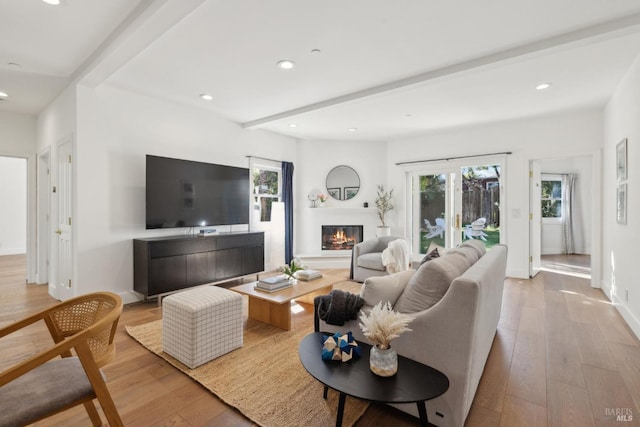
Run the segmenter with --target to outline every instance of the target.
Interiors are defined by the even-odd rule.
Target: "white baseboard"
[[[313,254],[305,255],[296,255],[296,257],[300,259],[305,267],[309,269],[346,269],[351,267],[351,252],[347,254],[340,254],[312,255]]]
[[[141,294],[132,291],[129,291],[125,292],[119,292],[118,295],[122,298],[123,302],[123,304],[127,304],[139,302],[144,300],[144,299]]]
[[[610,285],[604,282],[601,284],[601,288],[606,295],[613,304],[638,339],[640,339],[640,319],[633,313],[625,302],[619,299],[617,295],[612,294]]]
[[[22,255],[26,254],[26,249],[24,248],[2,248],[4,249],[0,249],[0,256],[9,255]]]
[[[505,275],[510,278],[525,279],[529,279],[529,272],[524,270],[510,269],[508,270],[507,270]]]

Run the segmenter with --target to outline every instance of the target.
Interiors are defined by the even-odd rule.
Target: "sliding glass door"
[[[433,244],[447,248],[455,247],[465,239],[475,239],[481,241],[488,248],[500,242],[500,207],[501,187],[500,183],[502,166],[501,161],[468,165],[460,161],[456,166],[435,165],[417,169],[408,173],[408,183],[411,189],[411,208],[408,216],[409,228],[412,234],[413,254],[426,254],[429,248]]]

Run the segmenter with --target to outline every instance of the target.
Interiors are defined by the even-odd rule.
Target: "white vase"
[[[378,237],[385,236],[389,236],[390,234],[391,228],[387,226],[379,226],[377,227],[376,236]]]
[[[370,368],[373,373],[379,376],[388,377],[395,375],[398,369],[397,354],[396,350],[390,347],[386,349],[380,349],[375,345],[371,347],[370,356]]]

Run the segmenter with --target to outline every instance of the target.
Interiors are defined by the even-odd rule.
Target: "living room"
[[[530,236],[529,231],[529,166],[533,160],[554,158],[591,157],[594,175],[586,178],[593,189],[591,242],[592,286],[602,288],[636,335],[640,336],[640,285],[635,278],[632,238],[640,232],[634,213],[640,202],[632,187],[639,174],[634,162],[640,160],[636,143],[640,136],[640,51],[637,44],[638,8],[629,1],[608,19],[628,20],[614,35],[596,34],[602,55],[618,36],[633,37],[629,44],[636,52],[615,82],[606,82],[611,91],[575,108],[561,108],[485,122],[475,121],[432,129],[413,122],[428,121],[427,117],[404,117],[411,112],[401,107],[396,113],[411,124],[395,125],[409,131],[380,139],[361,126],[353,133],[339,121],[344,137],[319,133],[311,137],[298,136],[289,129],[287,118],[279,123],[284,132],[247,127],[202,104],[177,102],[124,88],[122,73],[135,58],[117,58],[128,41],[116,37],[111,59],[119,59],[122,71],[104,59],[80,78],[74,80],[39,111],[28,113],[12,110],[13,95],[0,104],[0,155],[28,159],[29,202],[27,282],[46,283],[49,277],[38,262],[39,238],[36,231],[42,211],[36,169],[39,160],[46,158],[51,168],[51,183],[57,183],[58,145],[71,140],[74,162],[72,290],[60,290],[59,299],[95,291],[109,290],[120,295],[128,303],[140,300],[133,290],[133,238],[176,234],[175,230],[151,231],[144,228],[145,154],[150,154],[236,166],[248,167],[247,155],[294,163],[294,253],[314,259],[319,256],[317,228],[310,225],[319,213],[310,209],[307,194],[312,188],[323,188],[327,173],[334,167],[346,163],[360,175],[361,189],[356,198],[346,201],[329,201],[326,215],[333,215],[342,208],[361,208],[365,201],[372,207],[378,183],[394,189],[396,208],[388,220],[394,234],[408,236],[406,169],[396,163],[508,152],[504,157],[503,192],[501,232],[509,249],[507,277],[529,279]],[[616,222],[616,146],[624,137],[628,139],[628,184],[626,225]],[[476,66],[478,86],[487,82],[483,76],[500,63],[507,74],[518,67],[528,68],[528,60],[513,64],[495,62],[489,67]],[[452,72],[441,82],[441,91],[455,93],[459,75]],[[19,72],[2,65],[0,72],[13,79]],[[394,105],[393,96],[384,93],[373,96]],[[552,56],[562,57],[566,48],[556,46]],[[157,19],[172,12],[159,6]],[[100,79],[97,74],[110,71],[110,78]],[[51,223],[57,223],[57,211],[52,210]],[[373,236],[376,230],[365,229],[365,237]],[[464,95],[450,102],[465,103]],[[190,6],[194,11],[201,2],[191,2]],[[333,116],[340,116],[342,107],[338,106]],[[532,90],[531,97],[546,95]],[[532,86],[541,78],[532,75]],[[484,93],[489,101],[497,94]],[[556,90],[562,85],[558,82],[549,90]],[[543,54],[534,51],[527,59]]]

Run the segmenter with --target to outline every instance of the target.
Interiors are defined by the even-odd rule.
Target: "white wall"
[[[74,134],[76,129],[76,92],[75,87],[71,86],[66,89],[48,106],[38,115],[37,124],[37,151],[40,152],[46,147],[50,147],[53,155],[55,151],[54,147],[64,138]]]
[[[27,159],[11,157],[4,157],[0,156],[0,197],[3,207],[0,211],[0,255],[22,254],[26,253],[27,242]]]
[[[76,180],[77,220],[75,224],[77,263],[76,293],[84,293],[102,290],[109,290],[122,294],[125,300],[132,300],[133,278],[133,238],[182,234],[186,229],[145,230],[145,155],[149,154],[237,166],[247,167],[249,163],[246,156],[251,155],[295,162],[296,146],[294,139],[259,130],[247,130],[206,110],[173,104],[105,86],[94,89],[79,86],[78,91],[78,117],[76,159]]]
[[[305,140],[298,142],[297,159],[295,166],[296,178],[295,182],[294,245],[294,254],[303,257],[319,257],[321,253],[321,224],[348,225],[364,225],[364,239],[375,237],[375,229],[378,224],[375,207],[377,185],[386,183],[386,142],[329,141]],[[340,165],[351,166],[360,176],[360,190],[356,196],[349,200],[340,201],[329,198],[324,207],[311,209],[307,196],[311,190],[318,189],[326,193],[326,178],[331,169]],[[339,264],[315,263],[313,267],[344,267],[344,260]],[[364,201],[370,205],[368,209],[363,208]]]
[[[0,154],[21,157],[26,157],[36,152],[36,119],[34,116],[19,114],[0,112]]]
[[[0,156],[18,157],[27,159],[26,186],[28,197],[24,220],[27,225],[25,239],[26,250],[29,254],[27,261],[27,281],[31,283],[36,281],[36,260],[34,255],[36,247],[36,235],[34,231],[36,227],[36,150],[36,117],[28,115],[0,112]],[[13,177],[10,181],[2,180],[2,186],[14,181]],[[3,205],[2,211],[8,208]]]
[[[501,202],[504,213],[504,221],[501,226],[507,238],[505,242],[509,248],[507,276],[524,278],[528,277],[529,237],[528,211],[529,207],[529,163],[532,159],[584,156],[598,151],[602,145],[602,113],[599,108],[583,111],[557,114],[523,120],[518,120],[435,133],[389,142],[387,167],[388,181],[391,187],[403,189],[404,175],[397,162],[422,160],[510,151],[503,174],[504,198]],[[392,228],[404,231],[404,196],[397,198],[398,211]]]
[[[636,245],[640,234],[640,171],[640,57],[638,57],[617,88],[604,113],[603,194],[603,239],[602,243],[603,273],[603,288],[634,331],[640,337],[640,283],[638,277]],[[628,162],[627,225],[616,223],[616,145],[624,138],[628,138]]]
[[[576,254],[591,254],[591,240],[592,214],[591,204],[593,188],[592,183],[593,170],[591,157],[584,156],[556,159],[543,159],[538,161],[543,174],[567,174],[571,173],[576,175],[574,194],[573,224],[574,234],[574,246]],[[542,227],[541,254],[562,254],[562,223],[549,224],[543,221]]]

